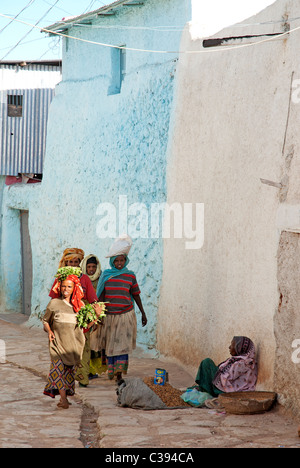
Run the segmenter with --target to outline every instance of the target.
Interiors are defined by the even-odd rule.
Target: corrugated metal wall
[[[49,66],[45,64],[30,64],[22,67],[17,64],[0,64],[0,175],[7,175],[14,176],[20,173],[42,173],[46,139],[47,123],[49,108],[54,95],[56,84],[61,80],[61,68],[57,66]],[[14,96],[22,96],[22,117],[9,117],[8,112],[8,103],[14,101]]]
[[[0,175],[16,175],[19,173],[42,173],[46,139],[47,121],[50,104],[54,95],[54,89],[26,89],[24,90],[9,90],[1,91],[0,100],[1,104],[0,119],[1,128],[0,141]],[[22,117],[8,117],[8,111],[7,96],[14,96],[17,95],[23,95],[22,112]]]

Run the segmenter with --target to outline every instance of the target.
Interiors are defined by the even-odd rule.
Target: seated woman
[[[258,369],[255,355],[255,347],[253,343],[249,338],[241,336],[235,336],[232,341],[229,350],[232,357],[223,362],[218,366],[209,358],[202,361],[199,367],[197,375],[195,380],[198,386],[200,391],[208,393],[215,397],[222,393],[246,391],[254,391],[256,386]]]

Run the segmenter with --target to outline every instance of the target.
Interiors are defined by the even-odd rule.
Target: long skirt
[[[104,328],[103,324],[97,326],[96,330],[91,332],[90,339],[90,345],[91,353],[90,366],[89,373],[93,375],[100,375],[107,372],[107,362],[105,350],[105,343]]]
[[[120,355],[107,358],[108,362],[108,377],[111,381],[117,373],[127,374],[128,367],[129,363],[129,358],[128,354],[123,354],[125,355]]]
[[[46,385],[43,393],[51,398],[55,398],[56,395],[59,395],[59,390],[65,390],[68,396],[73,396],[75,393],[75,366],[68,366],[63,363],[61,359],[58,359],[51,362],[50,371]]]
[[[85,338],[85,344],[80,364],[78,366],[77,371],[75,377],[76,381],[85,386],[89,384],[90,361],[91,357],[90,338],[90,331],[88,331],[84,334]]]
[[[117,373],[127,373],[129,362],[129,355],[136,347],[137,325],[136,315],[134,309],[130,311],[119,315],[107,315],[104,322],[105,344],[105,348],[108,364],[108,376],[111,380]]]
[[[100,352],[96,352],[92,350],[91,349],[90,369],[89,368],[90,375],[94,375],[98,374],[99,375],[103,374],[107,372],[107,358],[105,354],[105,350],[104,349]]]
[[[216,397],[223,392],[213,385],[213,381],[216,374],[219,368],[215,364],[211,359],[208,358],[204,360],[200,364],[197,375],[195,380],[199,387],[200,391],[208,393],[213,396]]]
[[[91,331],[90,336],[90,346],[92,351],[97,352],[102,352],[103,348],[104,350],[106,345],[105,342],[105,328],[104,324],[99,324],[95,330]]]

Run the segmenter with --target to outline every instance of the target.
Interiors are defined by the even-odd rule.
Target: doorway
[[[30,237],[29,232],[29,211],[20,211],[20,218],[21,240],[22,271],[22,313],[27,316],[31,316],[31,307],[32,285],[32,254]]]

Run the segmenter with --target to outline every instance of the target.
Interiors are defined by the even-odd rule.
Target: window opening
[[[8,113],[8,117],[22,117],[23,113],[23,95],[8,95],[7,98]]]
[[[124,80],[126,73],[126,49],[122,48],[112,48],[111,53],[111,83],[108,91],[108,95],[119,94],[121,91],[122,83]],[[123,45],[119,47],[126,47]]]

